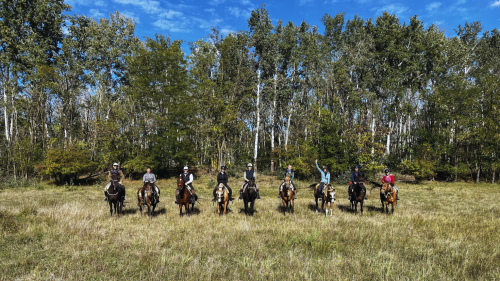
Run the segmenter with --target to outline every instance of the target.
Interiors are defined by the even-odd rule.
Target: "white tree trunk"
[[[259,68],[257,71],[257,77],[258,79],[257,84],[257,88],[256,109],[256,116],[257,120],[256,121],[255,134],[254,155],[254,169],[256,172],[257,168],[256,160],[258,156],[258,139],[260,123],[260,98],[261,84],[260,77],[261,73]]]
[[[10,142],[9,125],[9,117],[7,111],[7,90],[5,84],[1,86],[2,87],[4,103],[4,117],[5,131],[5,135],[7,142]]]
[[[272,108],[270,122],[271,120],[271,171],[273,174],[274,170],[274,160],[273,155],[275,143],[274,142],[274,130],[275,126],[274,121],[274,117],[276,110],[277,89],[277,75],[278,75],[277,71],[277,67],[276,65],[275,70],[276,72],[274,76],[274,91],[273,106]]]
[[[389,155],[390,155],[390,143],[392,127],[392,121],[390,121],[389,124],[389,132],[387,134],[386,150],[386,154]]]

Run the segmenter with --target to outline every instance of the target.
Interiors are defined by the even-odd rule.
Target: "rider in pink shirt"
[[[382,178],[382,183],[389,182],[393,188],[394,186],[395,190],[396,188],[397,200],[400,200],[398,196],[398,188],[394,185],[395,179],[393,175],[391,173],[390,175],[389,169],[387,169],[385,170],[385,174]]]

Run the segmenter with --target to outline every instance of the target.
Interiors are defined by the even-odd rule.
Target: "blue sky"
[[[500,27],[500,0],[456,0],[452,1],[434,0],[407,1],[387,0],[273,0],[269,1],[243,0],[180,0],[176,1],[152,0],[67,0],[67,4],[73,6],[71,14],[82,14],[95,18],[107,17],[116,10],[130,18],[134,18],[137,24],[136,33],[140,38],[152,37],[156,34],[171,35],[171,39],[181,39],[185,42],[192,42],[209,35],[211,26],[217,26],[224,34],[241,30],[248,30],[247,21],[252,10],[260,7],[265,4],[274,23],[281,18],[284,23],[291,21],[298,25],[303,20],[318,27],[321,33],[323,29],[320,20],[326,12],[332,16],[345,11],[347,20],[357,15],[363,18],[375,18],[385,11],[398,16],[402,22],[416,14],[427,25],[435,23],[445,30],[448,36],[453,36],[456,27],[467,22],[480,20],[484,29],[489,30]]]

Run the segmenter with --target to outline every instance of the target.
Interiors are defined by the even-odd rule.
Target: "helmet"
[[[189,169],[188,166],[184,166],[184,170],[188,170]]]
[[[249,164],[248,162],[247,167],[252,167],[253,166],[250,162]]]
[[[323,169],[327,169],[329,168],[325,165],[324,167],[323,165]]]
[[[385,173],[389,173],[389,169],[385,169]]]
[[[221,166],[221,170],[226,170],[226,167],[225,166]]]
[[[356,168],[359,169],[359,165],[355,165],[355,170]]]
[[[114,163],[113,166],[118,166],[118,163]]]

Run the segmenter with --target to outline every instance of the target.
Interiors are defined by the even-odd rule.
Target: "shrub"
[[[90,156],[89,153],[81,148],[75,146],[68,150],[59,148],[48,150],[45,161],[41,171],[44,174],[53,176],[57,182],[62,183],[76,180],[79,176],[90,173],[96,170],[98,166],[98,164],[90,160]]]

